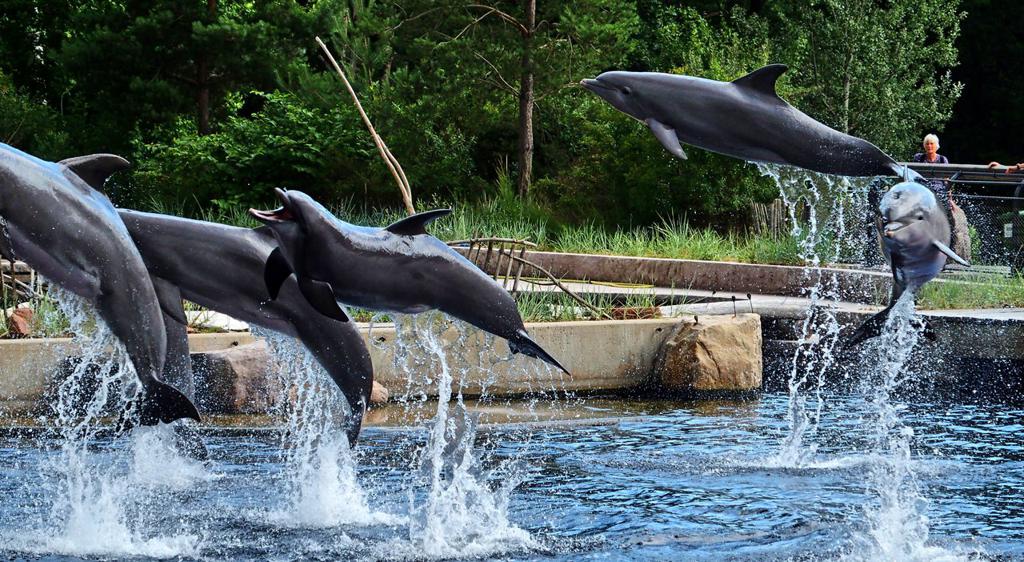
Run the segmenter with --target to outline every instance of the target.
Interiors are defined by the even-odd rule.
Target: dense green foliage
[[[535,84],[533,183],[529,207],[560,222],[641,227],[671,214],[700,225],[744,215],[751,201],[772,199],[777,191],[753,166],[695,149],[685,163],[669,156],[644,127],[577,86],[580,79],[611,69],[678,72],[729,81],[771,61],[790,64],[779,90],[793,104],[834,127],[865,137],[899,156],[912,152],[923,132],[941,127],[960,91],[948,74],[956,64],[961,0],[799,0],[791,2],[673,2],[654,0],[539,1],[535,28],[526,34],[521,2],[466,3],[443,0],[267,0],[259,2],[232,0],[117,0],[76,3],[46,0],[0,0],[0,139],[51,159],[99,151],[121,152],[137,164],[131,175],[116,180],[119,204],[194,213],[201,208],[272,204],[272,186],[302,189],[332,205],[344,201],[362,207],[399,206],[397,190],[351,100],[318,51],[312,38],[319,35],[335,50],[372,121],[406,171],[419,207],[438,201],[478,201],[495,197],[500,174],[516,178],[519,83],[528,72]]]

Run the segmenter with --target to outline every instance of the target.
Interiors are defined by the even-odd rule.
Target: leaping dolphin
[[[835,130],[811,118],[779,97],[775,90],[776,81],[788,69],[784,64],[771,64],[731,82],[724,82],[696,77],[661,73],[614,71],[606,72],[593,79],[583,79],[581,85],[599,96],[620,111],[646,124],[665,149],[678,158],[687,158],[680,144],[687,144],[743,160],[791,165],[823,173],[847,176],[882,176],[895,175],[906,180],[920,178],[918,174],[901,165],[870,142]]]
[[[141,405],[141,423],[148,425],[184,418],[200,419],[198,411],[184,394],[161,381],[166,348],[165,327],[155,291],[142,260],[118,214],[108,199],[97,190],[111,173],[128,168],[128,162],[118,156],[103,154],[78,157],[56,163],[44,161],[4,144],[0,144],[0,255],[10,259],[21,259],[54,283],[92,303],[110,330],[124,345],[145,392]]]
[[[863,323],[851,337],[847,345],[853,345],[879,334],[898,299],[906,291],[910,291],[915,295],[924,284],[939,274],[949,257],[965,266],[971,265],[950,248],[950,228],[947,216],[931,190],[917,183],[903,182],[892,187],[883,197],[879,205],[879,212],[881,217],[880,232],[883,237],[883,250],[891,266],[893,277],[893,284],[890,302],[887,307]]]
[[[346,426],[350,446],[356,444],[373,383],[373,367],[365,343],[352,322],[341,322],[319,314],[300,292],[294,279],[285,282],[277,299],[271,300],[264,282],[264,270],[268,257],[277,246],[277,240],[268,228],[249,229],[162,215],[126,210],[118,210],[152,277],[165,313],[164,320],[168,327],[167,380],[181,381],[178,386],[191,385],[191,368],[182,298],[246,322],[298,338],[315,357],[344,394],[352,414]]]
[[[340,319],[346,318],[336,301],[367,309],[414,314],[435,308],[507,340],[511,351],[540,359],[568,373],[562,365],[529,337],[515,303],[510,295],[476,266],[425,230],[426,224],[450,213],[449,209],[432,210],[405,218],[385,228],[375,228],[353,225],[340,220],[307,195],[299,191],[276,189],[283,207],[272,211],[249,210],[252,215],[270,227],[279,241],[279,249],[271,254],[266,266],[266,283],[272,297],[286,279],[294,273],[301,291],[323,314]]]

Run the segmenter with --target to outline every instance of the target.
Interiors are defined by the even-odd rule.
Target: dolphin
[[[660,73],[615,71],[606,72],[593,79],[583,79],[581,85],[599,96],[620,111],[646,124],[665,149],[678,158],[687,158],[680,144],[687,144],[743,160],[790,165],[827,174],[850,176],[882,176],[895,175],[906,180],[920,178],[919,174],[901,165],[870,142],[835,130],[811,118],[779,97],[775,90],[776,81],[788,69],[784,64],[771,64],[731,82],[725,82],[689,76]]]
[[[878,335],[897,301],[904,292],[909,291],[915,295],[924,284],[938,275],[949,258],[965,266],[971,265],[950,248],[950,226],[945,212],[930,189],[920,184],[912,182],[903,182],[895,185],[884,195],[879,204],[880,221],[878,226],[883,238],[883,251],[889,261],[893,276],[893,286],[889,305],[861,325],[847,342],[849,346]]]
[[[248,229],[189,219],[121,209],[119,213],[137,247],[157,289],[168,327],[167,380],[181,380],[181,386],[191,385],[191,368],[182,298],[257,326],[298,338],[315,357],[342,392],[352,411],[346,429],[350,446],[356,444],[372,387],[373,368],[367,348],[354,323],[335,320],[318,313],[299,290],[294,278],[285,282],[277,299],[270,299],[264,281],[265,264],[278,243],[269,228]]]
[[[357,226],[341,221],[305,193],[276,189],[283,207],[272,211],[249,210],[251,214],[270,228],[278,239],[279,247],[267,260],[265,280],[271,296],[275,296],[281,284],[294,273],[301,291],[325,315],[342,320],[346,318],[336,301],[367,309],[411,314],[436,309],[507,340],[511,351],[540,359],[569,374],[562,365],[529,337],[514,300],[504,289],[465,258],[424,229],[430,222],[450,213],[450,209],[433,210],[407,217],[385,228]]]
[[[99,154],[74,158],[55,163],[42,160],[7,145],[0,143],[0,255],[10,259],[21,259],[54,283],[92,303],[104,322],[125,347],[145,392],[141,403],[140,422],[147,425],[187,418],[199,421],[198,411],[184,394],[161,380],[166,348],[165,327],[157,297],[143,261],[111,202],[97,190],[111,173],[128,168],[128,161],[115,155]]]

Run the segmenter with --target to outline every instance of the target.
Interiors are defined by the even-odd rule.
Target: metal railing
[[[608,319],[614,319],[606,312],[602,311],[578,295],[566,286],[556,277],[543,267],[525,258],[527,249],[537,249],[537,244],[525,239],[493,238],[482,237],[448,242],[449,246],[466,249],[466,258],[488,274],[515,298],[523,278],[524,270],[538,274],[528,276],[545,279],[582,306],[599,316]]]

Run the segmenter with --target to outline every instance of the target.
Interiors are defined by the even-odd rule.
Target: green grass
[[[919,308],[936,309],[1024,307],[1024,277],[1018,275],[1010,278],[993,280],[991,276],[978,275],[955,280],[928,283],[922,288],[918,301]]]
[[[684,221],[669,219],[650,227],[609,231],[594,225],[563,228],[556,237],[540,245],[542,249],[560,252],[585,253],[735,262],[777,264],[802,264],[796,239],[786,236],[778,239],[750,235],[722,234],[710,229],[695,229]]]

